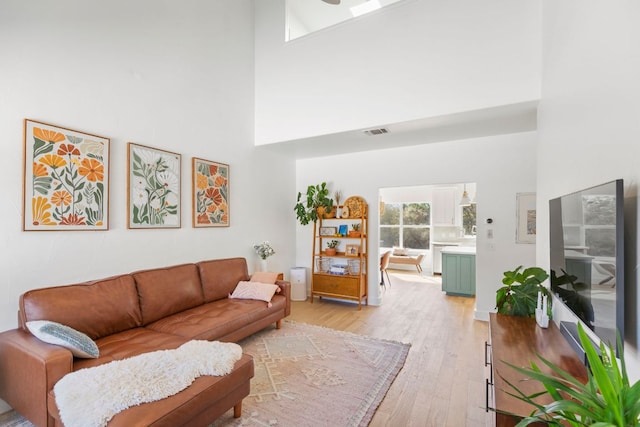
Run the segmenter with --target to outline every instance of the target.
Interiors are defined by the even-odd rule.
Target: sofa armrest
[[[279,286],[281,290],[280,294],[284,296],[285,296],[286,300],[285,317],[290,315],[291,303],[291,285],[289,281],[279,280],[277,280],[275,284]]]
[[[70,351],[62,347],[45,343],[39,340],[29,333],[22,330],[15,329],[0,333],[0,397],[27,419],[39,427],[47,426],[48,422],[47,403],[48,392],[52,389],[56,382],[73,369],[73,356]]]

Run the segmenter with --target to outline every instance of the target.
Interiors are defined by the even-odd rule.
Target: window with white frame
[[[425,202],[417,203],[388,203],[384,205],[384,210],[381,214],[379,231],[380,239],[380,247],[401,247],[411,249],[427,250],[430,246],[430,231],[431,217],[430,213],[431,207],[429,203]]]

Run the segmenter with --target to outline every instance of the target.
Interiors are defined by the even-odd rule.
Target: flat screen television
[[[624,214],[623,181],[620,179],[550,200],[549,204],[550,222],[550,271],[552,292],[602,341],[616,346],[616,329],[624,338]]]

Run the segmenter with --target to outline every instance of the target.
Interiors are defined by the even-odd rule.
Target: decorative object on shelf
[[[297,218],[301,225],[306,225],[311,222],[317,222],[319,214],[321,217],[327,211],[331,212],[333,205],[333,200],[327,196],[330,194],[325,181],[317,185],[308,185],[305,198],[302,193],[298,191],[297,202],[294,208]]]
[[[517,193],[517,218],[516,243],[536,243],[536,193]]]
[[[345,224],[341,225],[340,224],[338,234],[343,237],[344,237],[348,234],[347,233],[348,226]]]
[[[316,271],[319,272],[327,272],[330,268],[332,264],[332,258],[324,257],[319,257],[317,258],[316,259]]]
[[[352,223],[351,226],[352,229],[348,234],[349,237],[353,237],[357,238],[360,237],[361,233],[360,228],[360,224],[358,223]]]
[[[192,160],[192,224],[194,228],[215,227],[229,227],[229,165],[193,157]]]
[[[31,120],[25,118],[24,123],[23,213],[23,231],[48,231],[109,230],[109,189],[110,139]]]
[[[128,228],[132,229],[153,228],[181,228],[181,186],[180,182],[181,170],[181,155],[176,153],[137,144],[129,142],[128,147]]]
[[[344,275],[348,274],[348,268],[346,264],[332,264],[330,268],[329,273],[331,274]]]
[[[361,269],[360,266],[360,260],[356,259],[351,259],[347,261],[348,270],[348,274],[354,275],[358,275],[359,274]],[[363,271],[365,267],[363,265]]]
[[[349,214],[348,218],[358,218],[362,217],[366,215],[366,202],[362,197],[358,196],[351,196],[345,200],[344,206],[348,209]]]
[[[341,199],[342,197],[342,193],[340,190],[336,190],[335,192],[334,190],[334,196],[336,208],[336,213],[335,217],[337,218],[341,218],[342,210],[340,204]]]
[[[335,227],[320,227],[319,231],[319,235],[322,236],[335,236],[337,233],[337,228]]]
[[[323,218],[327,219],[336,218],[337,212],[337,207],[338,206],[334,205],[329,209],[331,210],[326,210],[328,209],[324,208],[325,210],[323,214]]]
[[[504,272],[504,277],[501,282],[505,285],[496,291],[496,306],[498,313],[519,316],[534,317],[537,303],[537,296],[539,292],[548,297],[549,291],[542,283],[549,277],[548,273],[543,269],[539,267],[530,267],[525,269],[521,272],[522,266],[518,266],[515,270]]]
[[[337,251],[337,247],[340,241],[336,240],[332,240],[328,242],[327,243],[327,247],[325,250],[325,254],[329,255],[330,256],[336,255]]]
[[[345,206],[344,205],[341,209],[341,218],[345,219],[349,218],[350,212],[349,213],[349,208]]]
[[[536,324],[542,328],[548,328],[551,315],[550,306],[548,303],[548,296],[538,292],[538,296],[537,305],[535,311]]]
[[[518,425],[525,426],[539,422],[549,425],[570,425],[575,426],[602,425],[618,427],[635,426],[640,425],[640,381],[631,384],[628,374],[620,334],[617,338],[619,364],[613,346],[600,343],[600,356],[583,328],[582,323],[578,323],[578,334],[582,347],[585,351],[590,373],[586,384],[540,355],[539,358],[546,368],[551,369],[551,373],[542,372],[535,362],[531,362],[531,368],[525,368],[505,362],[511,368],[525,375],[528,380],[540,382],[542,391],[529,395],[521,391],[517,384],[507,383],[514,391],[510,394],[516,398],[532,405],[533,410],[530,416],[523,418]],[[545,406],[537,403],[540,396],[548,395],[554,400]]]
[[[359,255],[359,252],[360,246],[356,244],[347,244],[346,246],[345,255],[355,257]]]

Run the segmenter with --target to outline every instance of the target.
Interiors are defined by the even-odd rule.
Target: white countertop
[[[442,249],[441,253],[458,254],[475,255],[476,253],[476,247],[474,246],[447,246]]]
[[[456,241],[432,241],[432,245],[437,246],[455,246],[460,245],[460,243]]]

